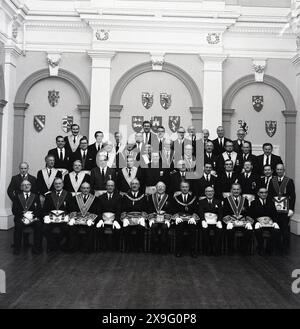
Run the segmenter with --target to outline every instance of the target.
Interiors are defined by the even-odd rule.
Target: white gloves
[[[218,221],[216,225],[216,226],[218,229],[222,229],[222,222],[220,221]]]
[[[190,218],[192,219],[189,219],[188,224],[196,225],[196,220],[194,218]]]
[[[250,223],[246,223],[245,228],[248,230],[252,230],[252,225]]]
[[[104,221],[102,219],[96,224],[96,228],[99,228],[104,227]]]
[[[255,225],[255,229],[260,229],[261,227],[261,225],[258,221]]]
[[[289,210],[288,213],[288,217],[289,217],[293,216],[294,212],[291,210]]]
[[[121,228],[120,224],[116,221],[113,221],[113,225],[112,226],[114,230],[114,228],[120,230],[118,229],[122,229]]]
[[[178,224],[183,222],[183,220],[179,217],[178,216],[175,220],[175,224],[178,225]]]
[[[145,227],[145,219],[141,217],[140,217],[138,221],[138,224]]]
[[[208,228],[208,225],[206,221],[204,220],[202,220],[201,225],[202,223],[202,227],[205,229]]]
[[[73,226],[75,224],[75,220],[73,217],[69,222],[68,224],[71,226]]]
[[[272,227],[275,229],[279,229],[279,225],[277,223],[273,223]]]
[[[50,223],[50,219],[49,216],[45,216],[44,218],[44,222],[45,224],[49,224]]]
[[[129,226],[129,221],[126,217],[123,221],[123,227],[125,227]]]
[[[89,226],[89,227],[93,225],[93,221],[89,219],[87,222],[87,226]]]
[[[230,230],[233,229],[233,224],[229,222],[230,223],[228,223],[226,228],[228,229],[226,230]]]
[[[170,227],[170,222],[169,221],[165,221],[165,225],[166,224],[169,229]]]
[[[24,222],[24,224],[28,225],[30,222],[26,217],[23,222]]]
[[[150,227],[154,224],[154,220],[153,219],[149,221],[149,225]]]

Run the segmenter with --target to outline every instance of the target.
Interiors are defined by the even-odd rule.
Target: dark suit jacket
[[[7,189],[7,193],[10,199],[13,201],[15,197],[16,196],[20,193],[22,192],[20,188],[20,186],[23,180],[22,176],[19,174],[14,176],[13,176],[9,185]],[[26,178],[31,184],[31,192],[36,193],[37,193],[37,181],[35,177],[29,174],[28,174]]]
[[[252,194],[256,195],[259,185],[259,176],[252,172],[249,178],[245,178],[245,174],[243,173],[241,173],[238,177],[238,182],[241,186],[243,195],[244,194]]]
[[[98,198],[99,208],[99,212],[101,215],[99,219],[99,221],[102,217],[103,212],[111,212],[115,214],[115,220],[116,220],[120,223],[120,219],[122,203],[122,199],[121,195],[117,192],[115,190],[112,197],[109,201],[108,199],[108,195],[107,193],[103,194]]]
[[[69,199],[67,205],[68,212],[80,212],[80,210],[75,196]],[[88,211],[90,213],[94,214],[99,215],[99,209],[98,200],[95,196],[95,198]],[[97,217],[95,221],[96,223],[97,221]]]
[[[275,169],[277,164],[281,164],[283,163],[281,157],[273,154],[271,156],[271,165],[273,172],[274,170],[273,175],[276,175]],[[257,156],[258,173],[261,175],[263,175],[263,168],[264,154]]]
[[[295,191],[295,187],[293,179],[289,178],[289,180],[288,182],[284,193],[283,196],[288,197],[289,201],[289,209],[293,210],[294,212],[295,206],[296,196]],[[269,185],[269,195],[272,197],[277,196],[276,189],[275,191],[274,185],[272,180]],[[278,179],[276,175],[273,179]]]
[[[159,151],[158,140],[157,135],[155,133],[151,132],[150,131],[150,136],[147,144],[150,144],[152,146],[153,152],[157,152]],[[143,134],[143,142],[144,140],[144,132]]]
[[[123,195],[122,200],[122,212],[147,212],[147,199],[145,195],[141,199],[141,200],[133,202],[125,195]],[[136,199],[138,199],[143,194],[140,190]],[[131,192],[129,190],[128,194],[132,199],[133,197],[133,196]]]
[[[218,181],[217,177],[216,177],[212,175],[211,176],[210,180],[208,181],[204,178],[204,174],[201,178],[196,180],[192,182],[193,186],[193,190],[197,196],[197,197],[204,196],[205,194],[205,188],[209,186],[214,187],[215,193],[215,197],[218,198],[219,198],[218,193],[219,193],[217,189],[218,189],[218,186],[217,181]]]
[[[198,209],[198,204],[196,196],[195,199],[191,204],[186,207],[177,202],[178,199],[179,201],[179,202],[183,203],[183,200],[182,193],[175,198],[175,195],[172,199],[172,214],[180,213],[184,213],[189,214],[197,213]],[[193,200],[194,196],[192,193],[188,195],[187,204],[191,202]]]
[[[242,152],[242,147],[243,143],[240,145],[239,146],[238,140],[234,140],[233,143],[234,151],[238,153],[239,154],[243,153]],[[242,142],[246,142],[250,144],[250,154],[252,151],[252,143],[249,141],[245,140]]]
[[[19,220],[23,218],[24,211],[32,211],[35,218],[36,217],[40,217],[42,213],[39,196],[37,194],[31,193],[31,194],[28,201],[27,199],[27,203],[28,207],[26,208],[23,207],[22,203],[25,203],[25,199],[23,193],[16,195],[13,200],[12,211],[12,212],[15,217],[15,220]]]
[[[211,156],[210,159],[207,155],[206,151],[204,151],[204,164],[209,163],[212,165],[212,169],[215,171],[217,171],[217,166],[218,156],[214,153],[213,152]]]
[[[146,186],[154,186],[160,181],[164,182],[167,185],[169,181],[169,170],[165,169],[157,168],[146,168],[142,169],[143,184]]]
[[[217,181],[218,182],[217,185],[218,194],[219,196],[222,195],[223,192],[230,192],[232,184],[236,182],[237,182],[238,178],[237,174],[233,173],[231,179],[227,178],[227,175],[223,173],[224,174],[219,175]]]
[[[180,186],[181,182],[185,180],[190,182],[191,183],[189,179],[185,178],[183,178],[178,170],[174,170],[170,175],[170,179],[169,186],[167,186],[167,191],[172,197],[175,191],[176,192],[180,190]],[[191,189],[194,186],[190,186]],[[185,177],[187,177],[187,172],[186,175]]]
[[[238,157],[239,167],[239,172],[241,172],[243,168],[245,160],[246,161],[251,161],[251,162],[253,166],[253,172],[259,174],[258,169],[257,157],[255,155],[251,154],[248,155],[246,159],[244,159],[243,154],[244,153],[239,153],[237,159]]]
[[[37,189],[39,194],[44,195],[48,192],[53,190],[54,189],[53,184],[53,182],[49,190],[44,180],[43,173],[42,175],[42,170],[39,170],[37,174]],[[58,178],[62,178],[62,174],[61,171],[57,171],[56,177]]]
[[[275,223],[277,220],[277,212],[274,203],[271,198],[267,198],[266,203],[263,207],[262,203],[258,197],[257,199],[253,200],[250,207],[249,212],[250,217],[251,217],[256,220],[256,219],[260,217],[266,216],[270,217]]]
[[[90,170],[94,168],[95,159],[93,154],[88,148],[86,155],[85,161],[83,161],[80,148],[78,148],[77,151],[72,154],[71,159],[71,166],[72,166],[74,161],[76,160],[80,160],[81,161],[83,166],[82,167],[83,170]]]
[[[269,191],[271,183],[272,177],[275,177],[273,176],[272,176],[268,178],[269,182],[266,183],[266,176],[261,176],[259,177],[258,186],[259,184],[258,189],[262,187],[264,187],[268,189],[268,191]]]
[[[90,155],[93,159],[93,167],[96,167],[96,156],[98,152],[97,148],[96,147],[96,142],[88,146],[88,150]],[[100,150],[102,150],[105,146],[107,144],[103,143],[102,142],[102,146]]]
[[[222,148],[219,143],[219,139],[217,138],[213,140],[214,149],[214,153],[217,155],[218,155],[222,154],[225,150],[225,144],[227,140],[229,140],[228,138],[224,137],[224,142],[222,146]]]
[[[156,198],[157,193],[153,195],[149,196],[148,200],[147,213],[156,213],[156,209],[154,205],[153,198]],[[167,214],[171,214],[172,210],[172,199],[169,195],[166,201],[161,209],[161,211],[165,211]]]
[[[218,157],[217,160],[217,170],[218,174],[224,173],[225,171],[225,162],[224,157],[222,152]],[[239,171],[240,173],[241,169],[239,161],[238,154],[236,154],[236,159],[234,163],[232,164],[234,165],[233,168],[234,172],[238,173]],[[232,157],[234,156],[232,155],[231,155]]]
[[[228,200],[228,198],[227,197],[224,201],[223,208],[223,217],[227,216],[228,215],[234,215],[234,212],[233,212]],[[244,216],[248,216],[249,214],[249,204],[247,199],[245,199],[244,204],[244,206],[241,212],[241,215]]]
[[[65,156],[63,160],[60,160],[59,155],[57,148],[55,148],[48,151],[48,155],[53,155],[55,159],[55,163],[54,167],[57,168],[62,168],[67,169],[69,170],[72,165],[70,165],[70,161],[72,153],[70,150],[65,148]]]
[[[47,215],[53,210],[61,210],[67,212],[67,204],[72,196],[70,193],[65,190],[64,189],[61,193],[59,199],[57,196],[55,191],[53,191],[49,194],[46,195],[45,200],[43,207],[43,216]]]
[[[70,179],[70,175],[68,173],[64,178],[64,189],[68,191],[69,192],[75,192],[75,191],[72,184]],[[90,182],[90,176],[87,174],[86,173],[83,179],[81,184],[85,182],[91,183]]]
[[[212,204],[208,203],[208,199],[207,198],[200,200],[199,201],[198,213],[201,221],[206,219],[204,214],[207,213],[207,212],[216,214],[218,217],[217,221],[221,221],[223,217],[223,212],[222,203],[221,201],[214,198],[212,201]]]
[[[69,138],[68,137],[70,136],[66,136],[64,137],[65,143],[65,148],[69,151],[67,152],[73,153],[69,142]],[[78,138],[78,146],[76,150],[80,147],[79,146],[80,139],[83,137],[80,133],[77,138]]]
[[[127,192],[130,188],[130,187],[127,182],[123,174],[122,170],[120,170],[117,177],[117,187],[118,191],[123,192]],[[137,168],[137,170],[135,178],[137,178],[140,182],[141,188],[140,186],[141,191],[144,191],[143,184],[143,179],[141,171],[141,168]]]
[[[115,169],[107,167],[107,169],[104,178],[102,177],[101,170],[99,167],[96,167],[91,170],[90,181],[92,190],[106,190],[106,184],[108,180],[111,180],[116,181],[116,176]]]

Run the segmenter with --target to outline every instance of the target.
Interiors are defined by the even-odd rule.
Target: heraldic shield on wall
[[[264,101],[263,96],[252,96],[252,104],[255,111],[260,112],[262,110],[264,103]]]
[[[34,116],[34,120],[33,124],[36,131],[38,132],[42,131],[45,126],[45,124],[46,116],[44,115],[36,115]]]
[[[62,126],[61,124],[62,130],[66,133],[67,133],[71,130],[71,126],[73,123],[73,116],[66,116],[62,118]]]
[[[171,106],[171,94],[164,93],[160,93],[160,103],[162,107],[166,110]]]
[[[153,94],[152,94],[148,92],[142,92],[142,105],[147,109],[151,108],[151,107],[153,104]]]
[[[132,127],[135,132],[141,132],[143,128],[142,123],[143,125],[144,117],[145,116],[132,116]]]
[[[59,95],[59,91],[51,90],[49,90],[48,93],[48,98],[49,104],[53,107],[55,107],[58,103],[60,97]]]
[[[169,116],[169,127],[170,129],[173,133],[177,131],[180,126],[180,116]]]
[[[162,125],[162,116],[153,116],[150,121],[152,125],[152,127],[151,128],[154,133],[157,133],[157,128]]]
[[[277,128],[277,121],[273,121],[269,120],[270,121],[265,121],[265,128],[266,132],[269,137],[273,137],[275,135]]]

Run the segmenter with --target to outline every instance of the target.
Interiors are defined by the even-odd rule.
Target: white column
[[[0,132],[2,135],[1,141],[0,168],[0,229],[10,229],[13,225],[13,218],[11,210],[11,202],[7,195],[6,191],[13,174],[12,170],[13,164],[13,139],[14,134],[13,130],[14,118],[14,108],[13,106],[16,88],[16,59],[20,54],[19,50],[12,46],[4,48],[5,54],[4,74],[5,90],[5,97],[8,103],[5,106],[3,114],[2,131]]]
[[[204,77],[203,82],[203,128],[210,130],[210,138],[216,138],[216,127],[222,124],[222,64],[226,57],[227,56],[213,55],[204,55],[200,57],[204,64],[203,69],[203,73]]]
[[[114,52],[104,52],[92,51],[87,54],[92,58],[91,87],[90,117],[89,126],[89,139],[92,141],[95,131],[100,130],[104,132],[105,138],[108,138],[109,134],[110,103],[110,81],[111,61],[115,54]]]

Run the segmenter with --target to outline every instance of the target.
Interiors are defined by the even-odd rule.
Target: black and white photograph
[[[207,310],[300,309],[300,119],[300,0],[0,0],[0,310],[93,310],[91,325],[130,327],[158,325],[199,327]]]

